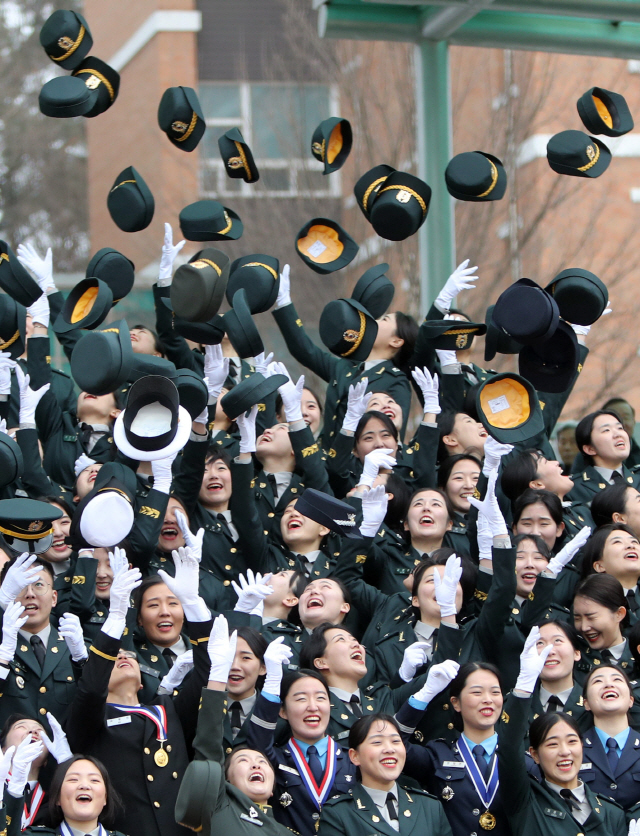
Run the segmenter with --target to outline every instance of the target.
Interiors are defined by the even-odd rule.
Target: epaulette
[[[406,785],[406,786],[399,782],[398,781],[398,785],[406,794],[414,794],[419,795],[424,797],[428,797],[439,801],[438,797],[424,789],[413,786]]]
[[[346,801],[352,801],[352,796],[350,792],[347,792],[330,798],[325,801],[323,806],[333,806],[339,803]]]

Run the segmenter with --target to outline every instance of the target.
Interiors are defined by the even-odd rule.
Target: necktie
[[[79,426],[79,439],[83,448],[88,451],[88,449],[90,442],[91,436],[93,432],[93,427],[86,423],[81,423]]]
[[[32,795],[33,791],[31,787],[29,781],[25,786],[23,796],[24,794],[24,801],[27,811],[30,811]]]
[[[638,609],[638,606],[635,595],[635,589],[630,589],[627,593],[626,597],[628,602],[628,607],[631,612],[636,613]]]
[[[321,785],[324,774],[324,772],[317,749],[313,744],[307,748],[307,758],[311,772],[318,787]]]
[[[172,668],[177,657],[177,654],[169,648],[164,648],[162,654],[170,669]]]
[[[614,776],[619,762],[618,748],[618,744],[615,738],[609,737],[606,742],[607,750],[607,757],[611,771]]]
[[[363,713],[359,696],[353,693],[350,699],[350,703],[352,710],[354,716],[358,718],[363,718]]]
[[[616,665],[616,661],[610,649],[605,649],[601,651],[601,657],[603,661]]]
[[[230,359],[229,368],[229,376],[234,379],[236,379],[238,375],[238,370],[236,365]]]
[[[573,814],[574,810],[580,810],[580,805],[576,798],[573,795],[570,789],[564,788],[560,790],[560,794],[567,806],[571,814]]]
[[[473,747],[473,754],[483,779],[486,779],[487,767],[488,765],[485,758],[486,751],[482,745],[479,744]]]
[[[278,488],[276,478],[273,473],[267,473],[266,478],[271,487],[273,495],[274,500],[277,504],[278,498]]]
[[[36,635],[33,635],[30,640],[31,645],[35,656],[41,668],[43,668],[46,655],[46,650],[40,637]]]
[[[233,730],[238,730],[242,727],[241,711],[242,707],[240,701],[235,701],[231,703],[230,710],[230,718],[231,726]]]
[[[396,808],[396,800],[392,792],[388,792],[386,799],[386,804],[390,821],[398,821],[398,816]]]
[[[611,477],[612,482],[614,483],[618,481],[624,481],[624,478],[622,474],[617,471],[613,471]]]
[[[564,703],[555,695],[551,695],[548,702],[546,712],[563,712],[564,708]]]

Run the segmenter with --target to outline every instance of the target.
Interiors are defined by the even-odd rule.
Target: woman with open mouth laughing
[[[500,725],[498,755],[502,802],[513,833],[525,836],[575,836],[579,832],[600,836],[628,836],[624,811],[602,794],[592,791],[588,782],[581,781],[581,767],[583,763],[583,746],[578,725],[574,718],[564,713],[552,712],[539,716],[530,726],[530,753],[538,766],[542,777],[540,781],[528,773],[522,741],[526,733],[532,693],[551,649],[549,645],[538,652],[539,630],[535,627],[529,635],[520,659],[520,671],[515,689],[504,706],[509,720]]]
[[[629,624],[628,607],[628,600],[619,581],[610,574],[593,574],[584,579],[577,588],[573,606],[574,625],[588,645],[582,654],[588,670],[591,666],[609,662],[631,670],[634,662],[629,643],[623,633]]]
[[[621,583],[628,602],[630,624],[634,624],[638,618],[637,614],[639,607],[640,594],[638,590],[638,581],[640,577],[640,541],[634,529],[623,523],[614,523],[598,527],[585,547],[582,565],[583,578],[594,573],[605,573],[614,577]]]
[[[364,832],[362,826],[377,833],[388,834],[390,828],[403,836],[421,833],[436,836],[450,836],[451,830],[440,803],[422,790],[418,790],[401,778],[406,756],[400,728],[395,718],[387,714],[376,713],[358,720],[351,729],[349,736],[349,757],[359,771],[359,778],[350,793],[329,800],[323,809],[320,820],[319,836],[346,836]]]

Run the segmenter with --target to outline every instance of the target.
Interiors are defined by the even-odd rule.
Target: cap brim
[[[117,448],[127,457],[139,461],[152,461],[168,457],[181,450],[186,444],[190,436],[192,421],[191,417],[186,409],[180,405],[177,432],[171,443],[164,448],[157,450],[145,451],[138,450],[131,445],[126,438],[123,420],[124,411],[119,414],[114,425],[113,438]]]

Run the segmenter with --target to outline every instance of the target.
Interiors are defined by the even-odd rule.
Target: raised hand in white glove
[[[53,740],[50,739],[44,730],[39,734],[42,740],[47,749],[59,764],[73,757],[73,755],[68,744],[67,737],[57,719],[48,711],[46,715],[53,735]]]
[[[239,449],[239,453],[252,453],[256,451],[256,423],[258,408],[256,403],[248,412],[237,416],[236,421],[240,436]]]
[[[278,391],[281,396],[286,419],[288,423],[292,423],[303,420],[302,409],[301,405],[305,379],[304,375],[300,376],[296,384],[293,383],[285,366],[281,363],[276,363],[277,368],[276,373],[286,375],[288,379],[287,382],[278,387]]]
[[[22,553],[8,569],[0,587],[0,607],[6,611],[7,607],[11,603],[18,597],[24,588],[37,579],[41,570],[39,566],[33,567],[32,565],[38,557],[34,554]]]
[[[27,735],[16,748],[13,758],[8,785],[8,791],[14,797],[19,798],[23,794],[33,762],[39,758],[45,751],[45,745],[41,739]]]
[[[233,611],[258,615],[262,615],[264,607],[264,600],[272,594],[274,590],[270,584],[272,577],[272,572],[263,576],[259,573],[254,574],[252,570],[248,568],[246,579],[243,574],[239,574],[238,579],[238,583],[231,581],[232,586],[238,597],[238,600]]]
[[[364,377],[357,383],[349,386],[347,408],[341,429],[347,432],[354,433],[362,416],[367,410],[367,405],[370,398],[370,393],[367,394],[368,378]]]
[[[448,312],[453,300],[462,290],[475,288],[475,283],[479,278],[475,273],[477,266],[469,267],[469,259],[465,259],[454,271],[449,277],[447,281],[435,300],[435,306],[443,313]]]
[[[477,518],[477,539],[479,554],[479,560],[487,560],[492,561],[493,557],[492,549],[493,543],[493,536],[487,518],[480,512]]]
[[[577,553],[585,544],[591,535],[592,529],[588,526],[581,529],[572,540],[569,541],[556,555],[551,558],[547,567],[546,571],[556,575],[570,562]]]
[[[290,268],[289,264],[285,264],[281,273],[280,274],[280,283],[275,308],[278,309],[291,304],[290,287]]]
[[[27,315],[31,317],[33,323],[42,325],[43,327],[48,328],[50,320],[50,308],[48,298],[46,294],[42,293],[38,299],[31,305],[27,309]]]
[[[499,506],[495,492],[495,487],[498,474],[498,470],[492,470],[488,478],[487,487],[484,499],[480,501],[471,495],[468,499],[469,503],[477,508],[480,514],[483,514],[486,518],[490,528],[493,537],[503,537],[508,535],[507,526]]]
[[[551,644],[539,650],[538,644],[540,641],[540,632],[539,627],[535,626],[530,632],[525,642],[524,648],[520,656],[520,669],[514,689],[520,691],[530,694],[532,693],[543,668],[545,664],[546,660],[552,649]]]
[[[416,368],[412,370],[412,376],[420,388],[423,396],[424,405],[423,410],[425,414],[440,414],[441,410],[439,399],[439,384],[438,375],[434,373],[432,377],[427,367],[423,369]]]
[[[16,748],[15,746],[10,746],[2,753],[0,753],[0,806],[3,803],[5,787],[7,779],[11,770],[12,761]]]
[[[110,593],[110,603],[109,614],[101,630],[112,638],[120,639],[123,634],[132,591],[142,583],[141,571],[137,568],[129,569],[124,550],[116,547],[109,554],[109,560],[114,575]]]
[[[417,701],[429,704],[434,697],[448,687],[452,680],[457,676],[460,666],[457,662],[449,659],[441,663],[432,666],[427,674],[427,678],[424,684],[413,696]]]
[[[172,474],[172,466],[178,453],[177,450],[174,454],[164,458],[151,461],[151,466],[153,477],[153,488],[158,491],[168,495],[171,489],[173,475]]]
[[[165,222],[165,232],[159,269],[158,282],[159,287],[170,286],[172,281],[173,265],[176,257],[184,246],[186,241],[182,240],[173,246],[173,234],[171,225]]]
[[[190,650],[177,657],[172,667],[162,679],[157,693],[170,694],[181,685],[188,672],[194,667],[193,654],[193,650]]]
[[[19,244],[17,250],[17,255],[18,259],[23,266],[32,272],[42,292],[57,291],[53,277],[52,258],[52,251],[49,247],[43,260],[31,244]]]
[[[428,660],[428,651],[431,645],[427,642],[418,641],[411,644],[405,649],[402,662],[399,671],[399,675],[404,682],[411,682],[415,676],[417,669],[424,665]]]
[[[0,395],[9,395],[11,390],[11,372],[17,365],[16,361],[11,358],[10,352],[0,352]]]
[[[628,832],[628,836],[640,836],[640,820],[631,820],[629,823]]]
[[[458,363],[457,355],[455,351],[449,350],[436,349],[436,353],[441,369]]]
[[[201,622],[208,621],[211,617],[209,610],[199,594],[199,573],[200,565],[199,560],[195,558],[188,547],[181,547],[171,552],[175,567],[175,577],[171,576],[163,570],[158,571],[159,575],[170,590],[178,599],[182,605],[185,617],[190,622]]]
[[[279,636],[268,645],[264,655],[264,662],[266,669],[266,674],[263,691],[272,695],[280,695],[280,687],[283,675],[283,666],[288,663],[292,656],[294,651],[284,643],[284,636]]]
[[[397,461],[392,451],[387,448],[378,448],[365,455],[362,474],[357,485],[364,485],[368,487],[372,487],[373,483],[379,474],[380,470],[391,470],[396,466]]]
[[[50,388],[50,382],[44,385],[35,391],[30,388],[30,376],[24,373],[19,364],[15,368],[16,376],[18,381],[20,396],[19,419],[19,425],[35,424],[35,413],[39,403],[42,398]]]
[[[79,458],[75,461],[74,465],[74,469],[75,477],[77,478],[83,470],[92,465],[96,464],[96,461],[91,458],[84,453],[82,453]]]
[[[12,601],[5,610],[2,622],[2,642],[0,645],[0,660],[9,663],[13,660],[16,651],[18,631],[25,625],[29,617],[24,615],[25,607],[17,601]]]
[[[209,677],[209,681],[227,684],[229,673],[235,657],[237,641],[237,634],[235,630],[230,637],[226,618],[222,615],[218,615],[214,621],[208,642],[207,649],[211,665]]]
[[[360,532],[363,538],[374,537],[377,533],[384,520],[387,511],[388,501],[385,485],[379,485],[370,490],[362,496],[362,514],[363,518],[360,527]]]
[[[175,517],[184,539],[186,545],[190,550],[191,556],[199,562],[201,562],[204,533],[204,528],[200,528],[195,535],[191,532],[187,518],[180,510],[175,510]]]
[[[482,472],[485,476],[489,477],[492,470],[496,470],[500,467],[501,458],[509,453],[513,450],[513,445],[496,441],[493,437],[489,436],[486,440],[484,448],[484,459]]]
[[[204,372],[209,394],[208,402],[209,406],[219,399],[221,391],[228,376],[230,359],[223,356],[221,344],[205,346],[205,355]]]
[[[260,373],[267,378],[268,375],[268,368],[272,361],[274,355],[272,351],[266,356],[264,351],[254,357],[254,365],[255,371]]]
[[[72,660],[76,662],[86,660],[88,656],[81,625],[78,616],[67,611],[59,620],[58,633],[62,635],[69,649]]]
[[[441,618],[448,616],[453,616],[457,615],[456,598],[458,585],[462,574],[461,558],[454,554],[447,559],[444,572],[441,577],[437,567],[436,566],[433,577],[436,601],[440,608]]]

